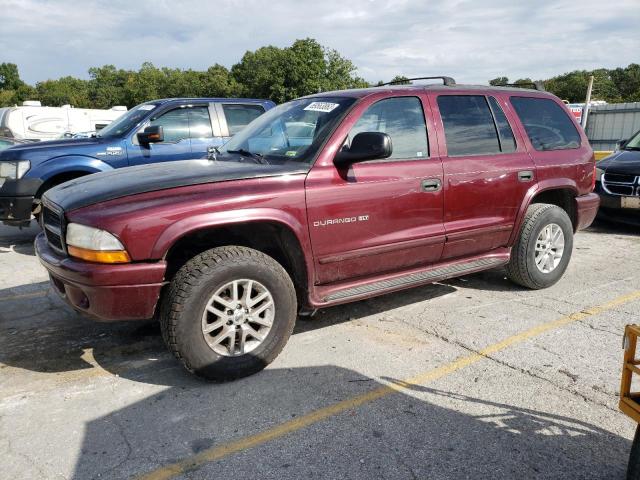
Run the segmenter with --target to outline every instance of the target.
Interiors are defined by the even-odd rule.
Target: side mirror
[[[164,141],[163,126],[148,126],[141,132],[137,133],[137,139],[140,144],[144,144],[155,143]]]
[[[618,151],[625,147],[627,141],[625,140],[618,140],[615,145],[615,151]]]
[[[356,135],[351,142],[350,148],[341,150],[334,159],[334,164],[339,167],[345,167],[351,164],[368,160],[388,158],[392,153],[392,142],[390,137],[386,133],[376,132],[361,132]]]

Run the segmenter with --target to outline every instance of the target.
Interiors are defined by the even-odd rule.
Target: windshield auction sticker
[[[312,111],[324,112],[326,113],[330,112],[340,105],[336,103],[322,102],[313,102],[303,109],[305,110]]]

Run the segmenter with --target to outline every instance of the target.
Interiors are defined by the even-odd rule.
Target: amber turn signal
[[[92,262],[112,264],[123,263],[130,263],[131,259],[126,250],[112,251],[99,251],[86,249],[68,245],[68,252],[71,256]]]

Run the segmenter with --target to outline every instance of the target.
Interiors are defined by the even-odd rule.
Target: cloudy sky
[[[146,60],[158,66],[203,69],[216,62],[229,67],[240,59],[244,52],[269,44],[284,47],[299,38],[311,37],[351,59],[358,68],[358,74],[370,81],[387,80],[397,74],[412,76],[445,74],[454,76],[459,82],[485,82],[497,76],[544,78],[575,69],[625,66],[632,62],[640,62],[640,0],[490,0],[486,1],[428,0],[215,0],[208,1],[132,0],[92,1],[0,0],[0,60],[18,64],[23,79],[29,83],[69,75],[87,78],[88,67],[107,64],[136,69]]]

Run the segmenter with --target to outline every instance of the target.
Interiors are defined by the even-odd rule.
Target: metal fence
[[[614,150],[616,142],[627,139],[634,133],[640,129],[640,102],[631,103],[611,104],[591,107],[588,116],[586,128],[586,133],[594,150]]]

